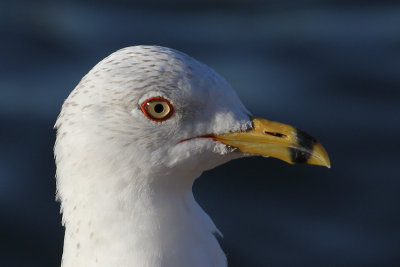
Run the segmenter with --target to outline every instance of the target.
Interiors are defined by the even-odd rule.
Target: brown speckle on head
[[[81,110],[83,111],[88,108],[92,106],[93,106],[93,104],[90,104],[83,106]]]

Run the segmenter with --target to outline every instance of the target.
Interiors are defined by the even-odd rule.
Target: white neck
[[[218,231],[211,220],[195,201],[192,192],[192,184],[204,169],[212,168],[211,163],[217,165],[230,159],[213,152],[199,157],[188,157],[186,161],[177,157],[186,153],[179,153],[180,146],[174,146],[175,151],[159,148],[166,153],[175,153],[173,157],[153,150],[142,151],[140,146],[123,146],[131,140],[131,136],[121,136],[117,139],[107,140],[110,133],[81,121],[67,131],[58,123],[58,136],[55,147],[57,170],[57,194],[61,202],[65,232],[63,259],[62,267],[117,266],[121,267],[136,266],[140,267],[175,266],[226,266],[226,258],[214,236]],[[167,163],[159,163],[164,159],[173,159]]]
[[[63,267],[76,266],[226,266],[226,258],[213,234],[217,230],[208,215],[204,213],[193,197],[191,186],[193,179],[185,178],[189,181],[184,187],[181,183],[173,183],[181,178],[164,177],[156,181],[163,180],[163,184],[139,187],[134,187],[121,182],[121,177],[107,177],[107,181],[120,181],[104,183],[105,188],[97,187],[92,189],[89,194],[74,197],[78,201],[66,200],[63,204],[65,225],[66,229],[64,244]],[[78,192],[88,192],[87,189],[81,188]]]

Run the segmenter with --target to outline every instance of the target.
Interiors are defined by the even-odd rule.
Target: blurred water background
[[[292,166],[277,160],[254,157],[234,161],[207,172],[196,183],[194,189],[196,198],[224,234],[223,246],[228,256],[230,266],[400,266],[400,138],[400,3],[396,1],[329,0],[324,2],[311,0],[287,1],[235,0],[203,1],[167,0],[126,1],[26,1],[0,1],[0,266],[58,266],[62,255],[63,235],[59,205],[55,200],[55,184],[52,148],[55,138],[53,126],[63,101],[85,73],[100,60],[119,48],[141,44],[155,44],[178,49],[211,66],[231,83],[249,110],[258,116],[294,125],[312,134],[324,145],[331,157],[332,169],[307,166]]]

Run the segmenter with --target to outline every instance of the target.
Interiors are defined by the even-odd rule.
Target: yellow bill
[[[292,164],[300,163],[324,166],[330,168],[330,160],[328,155],[323,146],[312,137],[304,132],[291,126],[280,123],[258,118],[252,118],[253,128],[244,132],[234,132],[222,134],[215,134],[211,137],[216,140],[230,146],[238,148],[241,152],[246,153],[272,157],[277,158]]]

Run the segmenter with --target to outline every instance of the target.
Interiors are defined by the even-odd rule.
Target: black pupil
[[[164,110],[164,106],[161,104],[156,104],[154,107],[154,111],[157,113],[162,113]]]

